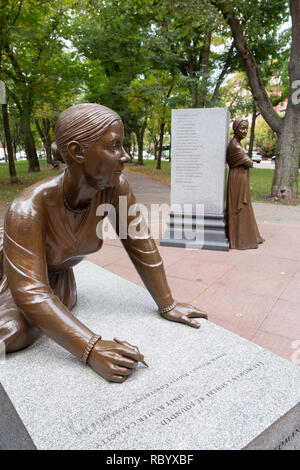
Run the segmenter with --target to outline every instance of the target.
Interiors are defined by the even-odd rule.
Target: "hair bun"
[[[59,161],[64,163],[64,160],[61,154],[58,149],[56,142],[53,142],[51,145],[51,152],[54,159],[54,160]]]

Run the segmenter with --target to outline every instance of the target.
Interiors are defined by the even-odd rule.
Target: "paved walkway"
[[[296,355],[295,342],[299,341],[297,361],[300,364],[300,207],[260,203],[255,203],[254,208],[261,233],[266,242],[256,250],[220,252],[196,250],[188,250],[170,247],[160,247],[170,286],[174,296],[178,300],[191,303],[207,311],[210,320],[290,360]],[[106,240],[101,251],[88,257],[89,260],[141,286],[141,281],[119,240]],[[159,182],[139,175],[127,174],[128,179],[139,202],[147,205],[151,203],[169,203],[169,187]],[[8,205],[3,203],[0,207],[0,225],[2,225],[4,213]]]
[[[210,320],[290,360],[296,351],[294,342],[298,340],[300,350],[300,207],[256,203],[254,207],[260,230],[266,242],[256,250],[220,252],[196,250],[188,250],[170,247],[160,247],[170,286],[174,296],[178,300],[192,303],[207,311]],[[141,281],[119,240],[106,240],[101,251],[88,257],[89,260],[141,286]],[[136,175],[129,174],[128,178],[138,200],[144,204],[169,202],[169,188],[157,181]]]

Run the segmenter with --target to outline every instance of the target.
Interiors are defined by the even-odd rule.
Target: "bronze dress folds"
[[[243,250],[246,249],[257,248],[259,244],[264,241],[259,232],[256,222],[251,202],[249,182],[249,170],[253,165],[252,161],[244,150],[237,138],[235,136],[230,142],[227,149],[227,162],[230,168],[228,177],[227,190],[227,215],[228,235],[230,243],[230,248]]]
[[[77,356],[81,358],[86,346],[86,338],[90,330],[69,312],[76,303],[76,286],[72,267],[78,263],[88,254],[99,250],[103,242],[96,234],[97,223],[105,218],[95,214],[100,203],[109,203],[116,209],[116,217],[118,221],[119,196],[127,196],[127,211],[136,201],[126,179],[122,174],[118,186],[97,192],[91,202],[75,232],[67,221],[72,214],[64,205],[63,182],[64,173],[29,187],[14,200],[6,215],[4,229],[0,228],[0,341],[5,341],[6,345],[13,345],[13,350],[28,346],[43,332]],[[161,309],[172,304],[173,299],[166,280],[162,260],[155,244],[149,233],[144,238],[130,233],[131,237],[121,240],[128,254],[142,278],[148,290]],[[120,228],[117,222],[116,232],[123,230],[132,222],[138,223],[139,217],[128,216],[127,224]],[[99,286],[99,315],[101,315],[101,286]]]

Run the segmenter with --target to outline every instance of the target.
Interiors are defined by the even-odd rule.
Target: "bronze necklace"
[[[85,212],[89,207],[91,203],[91,198],[88,203],[84,208],[80,209],[73,209],[69,204],[66,197],[65,192],[63,192],[64,201],[64,205],[66,209],[75,214],[81,214]]]

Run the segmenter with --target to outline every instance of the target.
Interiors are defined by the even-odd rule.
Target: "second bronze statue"
[[[228,177],[227,190],[227,209],[226,207],[228,236],[230,244],[230,248],[242,250],[257,248],[259,244],[264,241],[259,232],[256,222],[251,202],[249,182],[249,168],[253,167],[253,163],[241,145],[241,140],[247,136],[248,128],[248,121],[240,118],[235,120],[233,124],[234,136],[230,142],[227,149],[227,162],[230,168]]]
[[[96,228],[102,217],[96,216],[96,211],[101,203],[111,204],[115,209],[118,221],[120,196],[126,196],[126,230],[135,217],[128,215],[130,207],[137,202],[122,171],[125,163],[130,160],[123,147],[124,130],[122,122],[117,113],[101,105],[88,103],[70,107],[59,116],[55,129],[56,151],[68,167],[62,174],[37,183],[26,190],[13,201],[6,215],[4,229],[0,229],[0,341],[4,342],[7,352],[17,351],[32,344],[42,332],[89,365],[100,375],[110,381],[121,382],[131,375],[139,361],[143,362],[144,358],[137,348],[124,341],[106,340],[79,321],[71,312],[77,300],[75,280],[72,267],[81,261],[87,254],[100,250],[103,241],[96,235]],[[189,305],[175,302],[167,282],[162,260],[155,243],[147,229],[144,237],[131,235],[121,241],[145,285],[157,305],[159,313],[168,320],[182,323],[197,328],[201,325],[193,318],[207,318],[206,314]],[[116,223],[117,234],[125,230]],[[101,315],[101,298],[99,298],[99,315]]]

